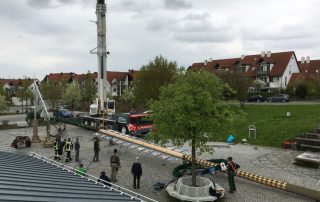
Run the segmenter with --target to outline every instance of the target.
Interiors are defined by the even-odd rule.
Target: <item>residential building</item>
[[[306,57],[301,57],[301,60],[299,61],[298,62],[300,69],[301,70],[300,73],[294,73],[291,78],[288,84],[294,86],[297,82],[301,82],[298,80],[305,80],[314,81],[318,78],[320,78],[320,60],[311,60],[309,55]]]
[[[111,93],[112,96],[121,96],[123,92],[125,89],[129,89],[132,87],[133,83],[136,78],[138,71],[132,69],[127,72],[109,71],[107,71],[106,90],[106,92]],[[68,73],[64,73],[60,72],[62,73],[51,73],[48,75],[46,75],[42,82],[52,82],[55,84],[60,84],[64,83],[68,84],[74,81],[78,82],[80,86],[84,84],[85,76],[85,74],[77,74],[72,72]],[[92,78],[96,85],[98,85],[98,74],[98,72],[91,73]]]
[[[221,71],[238,71],[242,72],[249,77],[253,79],[256,83],[260,83],[260,86],[258,90],[264,90],[269,91],[273,89],[285,89],[293,73],[299,73],[300,71],[299,65],[295,54],[293,51],[283,52],[271,53],[271,51],[262,51],[261,54],[249,55],[243,55],[238,58],[220,59],[214,60],[210,59],[205,61],[201,63],[195,63],[190,66],[189,69],[204,69],[210,72],[217,73]]]

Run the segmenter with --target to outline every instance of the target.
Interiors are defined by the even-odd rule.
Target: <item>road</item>
[[[275,102],[269,103],[271,102],[245,102],[245,105],[320,105],[320,102],[316,101],[293,101],[289,102],[284,102],[286,103],[280,102]]]
[[[2,123],[4,120],[8,120],[9,121],[9,125],[14,124],[17,122],[25,121],[26,115],[27,114],[14,114],[12,115],[1,115],[0,118],[0,125],[2,125]]]

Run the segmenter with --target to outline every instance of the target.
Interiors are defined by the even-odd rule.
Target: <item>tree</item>
[[[208,141],[212,141],[215,136],[222,135],[228,124],[231,124],[236,117],[236,112],[239,111],[239,106],[224,101],[224,92],[228,85],[223,83],[214,75],[205,71],[189,71],[184,75],[177,76],[176,82],[161,89],[159,100],[151,102],[151,109],[154,113],[153,118],[156,130],[155,138],[163,142],[170,139],[175,145],[180,146],[187,142],[189,143],[192,149],[192,184],[196,187],[196,173],[195,168],[196,150],[200,153],[206,151],[207,147],[205,145]]]
[[[53,109],[55,109],[57,104],[60,99],[62,99],[63,91],[63,86],[60,84],[55,84],[51,82],[43,82],[41,85],[41,93],[43,97],[43,99],[48,100],[51,102],[51,105]]]
[[[296,89],[295,94],[300,98],[305,98],[307,95],[307,87],[305,85],[301,84],[299,84]]]
[[[4,95],[0,95],[0,111],[3,111],[7,109],[7,106],[6,99]]]
[[[231,88],[236,91],[235,93],[235,97],[240,103],[240,104],[242,108],[244,104],[244,100],[248,97],[248,90],[249,88],[252,84],[252,80],[247,76],[239,71],[231,72],[227,71],[229,72],[224,72],[217,75],[225,82],[228,83]]]
[[[19,97],[20,102],[21,100],[22,113],[27,109],[28,105],[28,101],[33,97],[32,93],[29,88],[33,81],[29,78],[25,77],[25,78],[21,80],[21,83],[17,89],[16,96]],[[24,108],[24,103],[26,107]]]
[[[65,101],[65,103],[69,106],[71,106],[71,109],[74,110],[74,107],[78,107],[80,103],[81,97],[78,84],[74,81],[68,86],[63,97]]]
[[[135,107],[135,97],[133,93],[130,89],[125,89],[122,94],[120,98],[120,100],[124,103],[131,109]]]
[[[138,103],[145,103],[151,100],[157,100],[159,96],[160,88],[172,82],[177,72],[177,63],[173,61],[169,61],[161,55],[154,58],[155,59],[148,64],[142,67],[139,72],[135,83],[134,94]]]
[[[81,98],[82,102],[87,103],[91,103],[95,100],[96,96],[97,90],[94,80],[92,79],[92,75],[89,70],[86,75],[85,73],[84,79],[84,83],[82,87],[81,94]]]

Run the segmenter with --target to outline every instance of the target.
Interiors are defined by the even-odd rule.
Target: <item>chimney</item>
[[[213,58],[211,58],[210,57],[209,62],[212,62],[213,60]]]
[[[306,59],[306,63],[310,63],[310,56],[307,56]]]
[[[301,60],[301,64],[305,64],[305,57],[302,57]]]
[[[271,51],[267,51],[267,57],[271,57]]]
[[[261,57],[265,57],[265,51],[261,51]]]
[[[241,59],[244,59],[245,57],[244,53],[242,56],[241,54]]]
[[[205,60],[204,61],[204,65],[207,65],[207,62],[209,61]]]

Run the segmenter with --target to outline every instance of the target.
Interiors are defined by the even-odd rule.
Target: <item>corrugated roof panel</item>
[[[65,202],[74,201],[80,202],[101,201],[117,201],[126,202],[139,201],[132,199],[127,195],[123,195],[119,192],[108,189],[85,178],[82,178],[67,171],[58,168],[52,165],[35,158],[22,154],[0,151],[0,201],[58,201]]]

